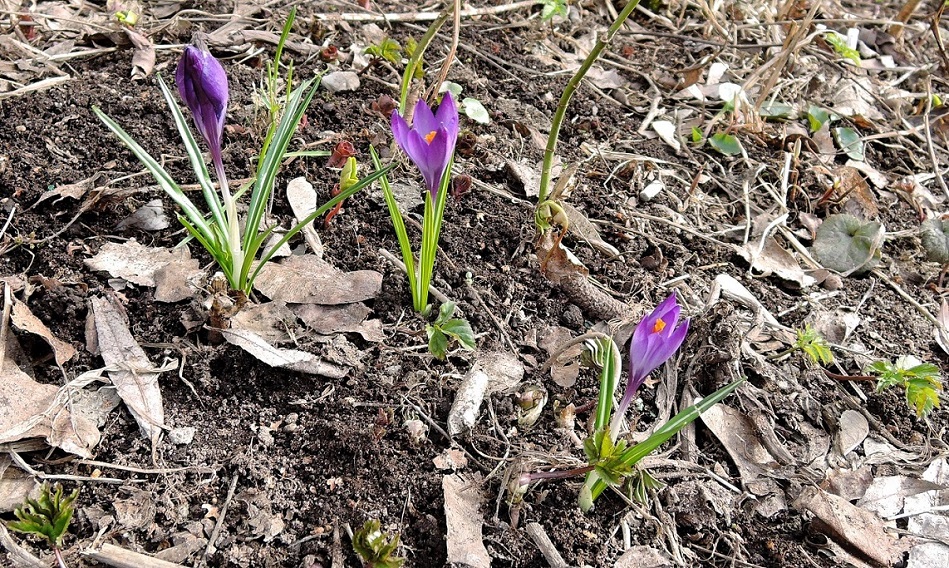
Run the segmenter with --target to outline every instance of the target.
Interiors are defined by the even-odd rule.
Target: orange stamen
[[[426,143],[431,144],[432,141],[436,135],[436,131],[433,130],[423,137],[425,138]]]
[[[662,331],[666,326],[666,322],[664,322],[660,317],[655,323],[652,330],[652,333],[658,333]]]

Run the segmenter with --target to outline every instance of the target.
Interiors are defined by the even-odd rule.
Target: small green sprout
[[[426,330],[429,340],[429,350],[438,360],[445,360],[450,339],[458,342],[460,346],[467,350],[474,350],[476,346],[472,329],[467,321],[461,318],[453,318],[455,307],[454,302],[447,302],[441,305],[437,319],[431,324],[426,326]]]
[[[368,520],[363,527],[355,532],[352,539],[354,549],[363,561],[363,565],[367,568],[400,568],[406,562],[404,558],[393,556],[399,542],[399,534],[391,538],[381,532],[381,523],[377,520]]]
[[[859,52],[847,45],[847,38],[836,32],[831,31],[823,37],[828,44],[832,46],[835,52],[842,57],[851,60],[855,65],[859,66],[861,62],[861,58]]]
[[[867,372],[879,375],[875,391],[879,392],[896,385],[901,386],[905,389],[907,405],[915,409],[918,418],[926,417],[934,408],[940,407],[939,393],[943,388],[938,366],[930,363],[923,363],[914,357],[910,356],[903,356],[898,358],[895,364],[885,361],[878,361],[873,363],[867,368]]]
[[[567,17],[567,4],[566,0],[542,0],[542,6],[541,19],[544,21],[548,21],[556,16]]]
[[[410,37],[405,41],[405,45],[404,49],[406,57],[411,59],[415,54],[415,53],[418,48],[418,43],[414,38]],[[422,79],[426,73],[424,69],[425,63],[421,53],[420,54],[411,78],[418,79]]]
[[[40,489],[40,494],[37,500],[27,498],[25,503],[15,509],[14,513],[18,521],[10,521],[7,525],[10,530],[21,533],[34,535],[45,538],[54,552],[61,567],[66,567],[61,552],[63,538],[67,530],[74,512],[74,502],[79,493],[79,489],[74,490],[71,494],[64,496],[62,486],[57,483],[52,489],[49,484],[44,482]]]
[[[398,64],[401,59],[402,49],[399,43],[390,38],[386,37],[378,44],[369,46],[365,49],[365,53],[374,57],[383,59],[393,64]]]
[[[833,355],[827,342],[810,324],[806,324],[802,330],[796,330],[796,340],[792,347],[793,350],[801,350],[809,357],[814,364],[827,365],[833,362]]]

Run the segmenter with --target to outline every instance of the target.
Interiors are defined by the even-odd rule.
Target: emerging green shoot
[[[542,4],[541,19],[544,21],[548,21],[556,16],[567,17],[567,4],[566,0],[542,0]]]
[[[796,340],[792,347],[795,350],[802,350],[814,364],[827,365],[833,362],[833,355],[827,342],[810,324],[805,324],[804,328],[796,331]]]
[[[353,546],[355,551],[361,558],[366,568],[400,568],[406,562],[404,558],[393,556],[399,544],[399,535],[390,538],[381,531],[381,525],[379,521],[374,519],[366,522],[364,526],[353,534]]]
[[[44,482],[40,489],[40,497],[36,500],[27,498],[25,503],[15,509],[14,514],[18,520],[7,523],[9,529],[16,532],[35,535],[45,539],[56,555],[60,566],[65,566],[61,553],[62,542],[74,512],[74,502],[78,496],[79,489],[74,490],[71,494],[64,496],[62,485],[58,484],[51,488],[49,484]]]
[[[429,340],[429,350],[438,360],[445,360],[450,342],[455,341],[463,348],[470,351],[474,350],[476,346],[473,332],[469,324],[465,319],[452,317],[456,307],[453,302],[447,302],[441,305],[437,319],[432,324],[426,325],[426,330]]]
[[[921,418],[926,416],[935,408],[940,407],[939,392],[943,390],[943,386],[939,369],[936,365],[929,363],[923,363],[914,357],[910,356],[904,356],[897,359],[895,364],[885,361],[879,361],[872,363],[866,371],[879,376],[876,387],[876,392],[881,392],[886,389],[895,386],[900,386],[904,388],[908,406],[915,409],[916,415]]]
[[[393,64],[399,64],[402,54],[402,49],[399,43],[390,38],[386,37],[379,44],[370,46],[365,49],[365,53],[377,58],[383,59]]]

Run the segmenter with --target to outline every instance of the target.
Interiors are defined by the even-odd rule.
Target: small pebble
[[[168,434],[168,440],[175,445],[187,445],[191,443],[195,437],[196,431],[196,427],[182,427],[178,428],[172,428]]]

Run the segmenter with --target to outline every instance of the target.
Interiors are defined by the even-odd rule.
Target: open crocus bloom
[[[193,44],[186,47],[176,69],[175,80],[181,98],[193,114],[196,127],[208,145],[216,168],[222,163],[222,137],[228,97],[228,83],[226,74],[220,62],[212,56],[201,39],[196,37]]]
[[[399,146],[420,169],[433,202],[436,200],[440,185],[451,160],[456,144],[459,127],[459,118],[457,109],[450,93],[446,93],[435,114],[421,98],[415,106],[413,124],[410,128],[398,111],[393,111],[391,118],[391,125],[394,137]]]
[[[670,358],[682,344],[688,331],[689,323],[687,319],[679,324],[680,308],[673,293],[638,324],[634,331],[630,346],[630,377],[616,415],[617,422],[621,419],[639,388],[644,382],[648,375]]]

